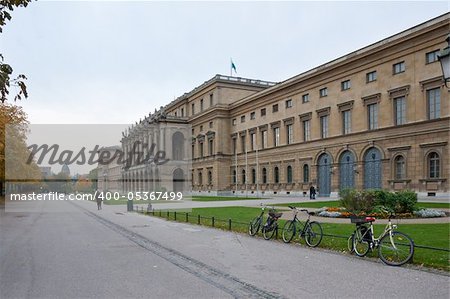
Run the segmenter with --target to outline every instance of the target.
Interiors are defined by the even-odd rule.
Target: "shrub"
[[[396,213],[413,213],[417,200],[417,193],[408,190],[396,192],[391,192],[384,190],[363,190],[345,189],[340,191],[340,202],[342,206],[346,208],[349,212],[357,214],[362,213],[368,214],[371,213],[376,213],[378,214],[387,213],[383,210],[393,211]]]

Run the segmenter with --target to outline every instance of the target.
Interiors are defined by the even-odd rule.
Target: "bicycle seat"
[[[370,222],[375,222],[376,219],[373,217],[367,217],[366,216],[365,221]]]
[[[269,212],[269,216],[273,218],[280,218],[282,215],[282,213],[279,213]]]

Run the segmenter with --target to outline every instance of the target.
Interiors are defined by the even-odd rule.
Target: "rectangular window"
[[[427,90],[426,94],[427,98],[428,114],[428,119],[435,119],[440,118],[441,102],[440,97],[441,93],[440,88],[437,88],[433,89]]]
[[[177,112],[176,113],[175,111],[174,116],[177,117]]]
[[[321,133],[321,138],[327,138],[328,136],[328,132],[329,116],[327,115],[320,117]]]
[[[245,136],[241,136],[241,152],[244,152],[242,153],[246,152],[246,136],[244,135]]]
[[[286,107],[286,108],[290,108],[294,106],[293,105],[292,99],[288,99],[288,101],[287,99],[285,103]]]
[[[236,119],[233,119],[232,121],[232,125],[235,126],[236,126],[237,122]]]
[[[347,134],[351,133],[351,110],[347,110],[342,112],[343,124],[343,134]]]
[[[245,121],[245,115],[243,116],[241,116],[241,123],[244,123]]]
[[[199,143],[199,157],[202,158],[204,157],[204,151],[203,142],[201,143]]]
[[[368,126],[369,130],[373,130],[378,128],[378,104],[374,103],[376,104],[371,104],[367,106],[368,110]]]
[[[234,138],[232,140],[232,148],[233,154],[236,154],[237,152],[237,140],[238,139]]]
[[[341,82],[341,90],[347,90],[351,88],[351,82],[350,80],[346,80],[346,81]]]
[[[377,80],[377,72],[375,71],[373,71],[366,74],[366,82],[369,83]]]
[[[204,131],[203,130],[203,125],[200,125],[200,132]]]
[[[394,75],[397,74],[405,72],[405,63],[403,60],[402,62],[394,64],[393,67],[393,73]]]
[[[213,94],[210,94],[209,96],[210,106],[213,106]]]
[[[438,55],[440,51],[441,50],[437,50],[427,53],[426,54],[426,64],[432,63],[438,61]]]
[[[319,96],[322,97],[326,97],[328,94],[327,88],[326,87],[319,90]]]
[[[194,115],[195,113],[195,105],[193,102],[191,105],[191,115]]]
[[[184,117],[184,108],[181,108],[181,117]]]
[[[213,122],[211,122],[213,121],[209,122],[209,128],[213,128]]]
[[[255,151],[257,147],[256,146],[256,135],[255,133],[251,133],[250,135],[251,139],[251,148],[252,152],[254,149]]]
[[[286,126],[287,140],[286,139],[287,143],[288,144],[292,144],[293,142],[293,126],[294,125],[290,124]]]
[[[192,158],[195,158],[195,146],[196,145],[192,144],[192,150],[191,155],[192,153]]]
[[[213,155],[213,139],[209,139],[208,144],[208,153],[210,156]]]
[[[261,111],[261,116],[265,116],[266,114],[266,108],[262,108]]]
[[[204,102],[202,98],[200,101],[200,111],[203,111],[204,107]]]
[[[304,121],[303,122],[303,137],[305,142],[310,140],[310,133],[311,129],[310,124],[310,120],[306,120]]]
[[[401,125],[406,123],[406,98],[403,96],[394,99],[394,109],[395,125]]]
[[[250,119],[253,120],[256,118],[256,113],[255,112],[251,112],[250,115]]]
[[[309,102],[309,94],[306,94],[302,95],[302,103],[306,103]]]
[[[278,104],[274,104],[272,107],[272,111],[273,113],[278,112]]]
[[[261,132],[262,144],[261,142],[262,149],[266,148],[268,147],[267,138],[267,130]]]
[[[274,147],[279,146],[280,142],[280,129],[281,128],[277,127],[273,129],[274,137],[273,135],[274,139]]]

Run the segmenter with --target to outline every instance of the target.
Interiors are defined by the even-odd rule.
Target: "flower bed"
[[[374,217],[380,219],[387,219],[390,214],[383,212],[373,212],[367,213],[363,212],[355,213],[355,214],[348,211],[344,208],[329,207],[324,207],[316,211],[317,215],[321,217],[340,218],[350,218],[351,216],[355,216],[362,217],[367,216]],[[434,209],[421,209],[412,213],[397,213],[396,216],[398,218],[425,218],[446,217],[447,213],[443,211]]]

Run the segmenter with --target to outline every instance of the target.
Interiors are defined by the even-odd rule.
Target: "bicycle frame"
[[[378,247],[379,245],[380,240],[387,234],[389,234],[391,243],[395,249],[397,249],[392,239],[392,231],[394,231],[397,227],[397,225],[393,225],[391,219],[392,215],[390,215],[388,222],[384,229],[384,230],[378,237],[377,239],[374,235],[374,233],[373,222],[370,222],[369,227],[369,228],[362,236],[361,234],[361,239],[365,239],[364,238],[369,231],[371,232],[371,237],[370,246],[371,250],[374,247]]]

